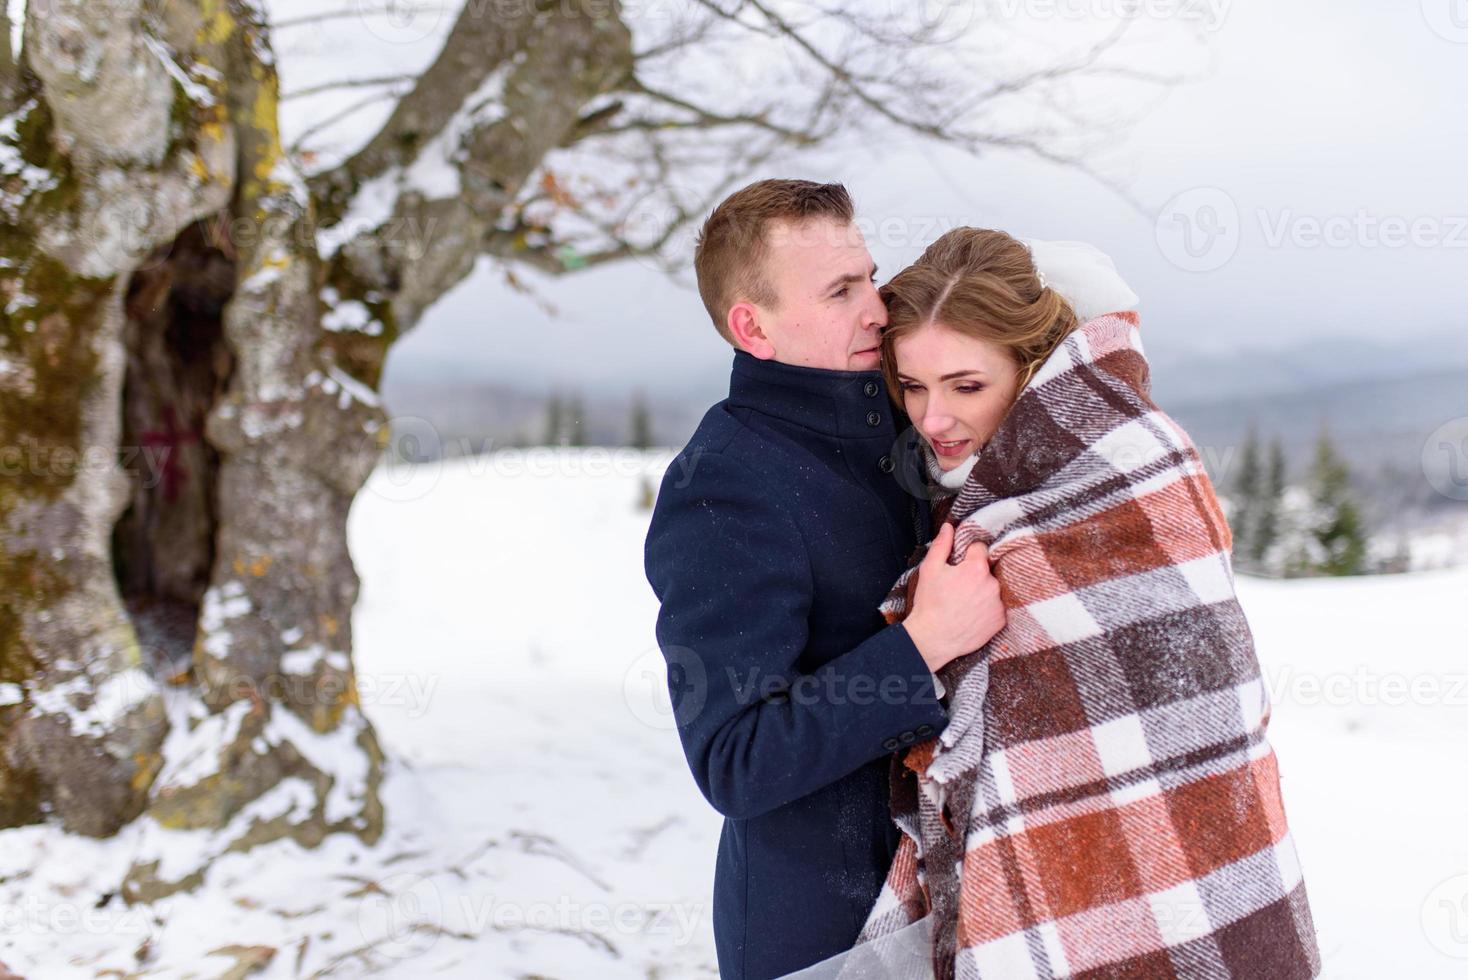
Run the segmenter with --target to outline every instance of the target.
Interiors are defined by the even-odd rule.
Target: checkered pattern
[[[892,811],[904,838],[858,943],[884,936],[925,915],[933,916],[934,970],[938,978],[1312,978],[1320,973],[1320,958],[1302,876],[1283,810],[1276,757],[1265,738],[1270,709],[1245,617],[1234,595],[1230,532],[1195,448],[1185,433],[1152,403],[1136,313],[1112,313],[1087,322],[1061,344],[1022,392],[958,493],[942,504],[955,528],[954,561],[977,539],[987,545],[1007,611],[1007,625],[981,652],[950,662],[938,672],[950,692],[950,723],[940,735],[893,757]],[[915,567],[899,580],[882,609],[893,623],[906,615],[916,581]]]

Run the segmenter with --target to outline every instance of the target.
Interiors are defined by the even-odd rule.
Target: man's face
[[[773,310],[751,303],[753,324],[758,327],[767,343],[746,347],[756,356],[795,365],[831,370],[867,371],[880,369],[879,331],[887,322],[887,312],[875,289],[876,267],[856,225],[818,217],[800,222],[776,221],[767,228],[769,248],[765,271],[778,299]]]

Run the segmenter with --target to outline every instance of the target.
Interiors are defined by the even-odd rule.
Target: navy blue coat
[[[661,604],[656,628],[683,750],[698,788],[724,819],[715,870],[713,924],[722,980],[763,980],[800,969],[851,947],[881,888],[900,838],[888,808],[890,754],[939,732],[948,722],[928,669],[902,624],[886,625],[876,609],[928,528],[928,504],[904,490],[896,477],[913,459],[899,444],[893,409],[879,372],[828,371],[767,361],[736,351],[728,398],[712,407],[664,477],[645,544],[645,572]]]

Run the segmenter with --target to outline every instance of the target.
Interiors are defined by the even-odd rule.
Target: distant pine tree
[[[1311,471],[1311,497],[1318,515],[1313,534],[1324,553],[1317,565],[1317,572],[1327,575],[1350,575],[1364,573],[1367,548],[1367,536],[1361,514],[1353,498],[1348,469],[1337,453],[1327,433],[1322,430]]]
[[[653,442],[649,410],[643,393],[639,390],[634,396],[631,408],[630,435],[629,442],[631,447],[641,450],[651,449]]]
[[[562,443],[565,425],[564,419],[565,411],[560,395],[552,395],[548,404],[546,428],[543,444],[547,446],[556,446]]]
[[[1258,545],[1257,528],[1263,493],[1263,472],[1260,464],[1258,440],[1254,422],[1250,421],[1241,451],[1240,463],[1233,489],[1235,503],[1229,525],[1233,536],[1233,553],[1236,563],[1242,558],[1244,564],[1254,563],[1263,555]]]
[[[580,396],[573,394],[567,403],[565,423],[565,432],[562,444],[568,446],[577,447],[586,446],[585,417],[585,410]]]
[[[1284,451],[1277,436],[1271,440],[1268,466],[1263,481],[1256,521],[1250,545],[1250,557],[1253,562],[1262,564],[1279,535],[1281,512],[1286,484],[1286,463]]]
[[[1320,524],[1320,514],[1307,487],[1289,484],[1281,494],[1279,501],[1277,532],[1266,554],[1260,570],[1271,575],[1290,577],[1310,576],[1319,574],[1317,566],[1325,554],[1313,531]]]

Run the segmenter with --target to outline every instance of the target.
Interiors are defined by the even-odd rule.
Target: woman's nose
[[[924,434],[931,438],[941,435],[952,425],[953,417],[941,411],[930,410],[925,412],[921,420],[920,425]]]

